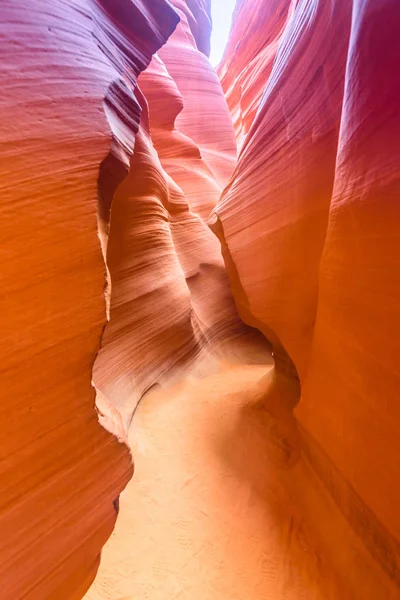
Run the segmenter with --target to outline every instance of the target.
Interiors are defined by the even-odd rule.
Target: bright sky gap
[[[211,38],[211,51],[210,60],[213,65],[217,66],[221,60],[228,38],[231,25],[232,16],[234,8],[235,8],[236,0],[211,0],[211,11],[213,24],[213,28]]]

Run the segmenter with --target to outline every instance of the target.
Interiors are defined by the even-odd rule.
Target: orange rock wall
[[[3,421],[0,472],[2,487],[0,557],[1,599],[69,600],[82,597],[97,568],[100,550],[112,530],[116,516],[115,501],[133,472],[128,449],[98,425],[98,421],[123,441],[135,407],[147,390],[200,354],[247,331],[237,316],[218,242],[205,223],[235,167],[236,144],[230,116],[217,76],[207,60],[211,22],[207,0],[169,3],[164,0],[62,0],[22,2],[5,0],[2,4],[1,144],[2,238],[3,264],[1,279],[2,368],[1,379]],[[176,31],[142,79],[144,94],[137,88],[137,78],[177,27]]]
[[[198,49],[195,36],[200,29],[194,14],[182,0],[175,0],[174,5],[180,20],[174,32],[140,77],[142,117],[128,176],[117,189],[112,202],[107,262],[111,277],[110,320],[105,330],[102,346],[94,370],[94,381],[102,393],[102,407],[111,419],[105,419],[106,426],[115,432],[127,430],[136,406],[145,393],[202,353],[246,333],[233,302],[218,240],[205,224],[235,166],[236,144],[231,119],[217,75],[204,54]]]
[[[376,517],[378,522],[400,543],[400,516],[398,508],[400,489],[399,439],[398,432],[400,423],[399,390],[400,367],[398,363],[400,324],[399,318],[400,270],[400,206],[398,201],[400,190],[400,115],[398,109],[400,94],[400,78],[393,75],[400,60],[400,6],[395,2],[386,1],[377,8],[373,2],[355,3],[345,79],[345,89],[333,191],[325,242],[319,272],[319,299],[307,380],[297,413],[299,421],[323,447],[355,491]],[[398,547],[386,552],[368,539],[368,545],[375,556],[385,564],[385,569],[400,583]]]
[[[180,17],[180,23],[166,45],[160,50],[159,54],[176,84],[184,102],[183,109],[178,115],[176,121],[176,128],[190,138],[198,147],[202,157],[211,170],[219,185],[223,186],[227,184],[236,160],[236,146],[231,117],[221,87],[218,77],[207,59],[196,47],[190,26],[191,21],[189,8],[183,0],[174,0],[174,5]]]
[[[6,600],[68,600],[81,597],[95,574],[101,548],[114,527],[116,512],[113,503],[133,472],[128,450],[99,425],[94,408],[95,392],[91,384],[93,365],[106,320],[105,266],[98,237],[98,222],[105,245],[107,228],[107,204],[114,178],[123,176],[132,150],[140,112],[133,93],[137,76],[175,27],[178,19],[168,3],[158,0],[144,13],[141,1],[90,1],[4,0],[1,4],[1,149],[0,180],[2,211],[1,228],[1,372],[0,376],[2,423],[0,453],[1,500],[0,505],[0,563],[1,599]]]
[[[238,0],[233,17],[234,26],[231,31],[222,61],[217,69],[226,98],[231,113],[238,145],[241,146],[249,130],[257,112],[267,79],[269,78],[280,41],[298,0]]]
[[[398,509],[400,473],[398,432],[400,420],[398,397],[400,370],[397,359],[399,352],[400,233],[399,180],[400,148],[399,79],[396,65],[400,64],[400,6],[397,1],[347,0],[298,2],[282,33],[281,26],[294,6],[282,1],[257,3],[273,14],[274,33],[266,32],[266,38],[280,41],[270,74],[263,79],[264,93],[259,101],[261,64],[264,59],[266,76],[270,68],[270,55],[254,45],[254,52],[249,52],[254,17],[247,11],[254,2],[240,2],[230,41],[220,72],[238,135],[250,98],[259,108],[248,130],[234,173],[210,221],[221,240],[239,312],[245,321],[260,328],[273,344],[278,370],[285,364],[300,381],[301,393],[295,413],[302,436],[303,451],[337,508],[380,569],[382,576],[399,586],[400,515]],[[234,56],[229,48],[239,39]]]
[[[334,551],[338,563],[351,531],[355,574],[365,549],[381,577],[394,584],[396,592],[376,594],[367,577],[362,598],[397,598],[400,552],[398,431],[399,277],[399,118],[400,10],[397,0],[245,0],[239,1],[227,50],[219,70],[226,101],[217,75],[209,63],[210,0],[31,0],[2,0],[1,146],[2,250],[1,349],[2,435],[1,440],[0,577],[3,600],[68,600],[81,597],[95,574],[101,548],[116,521],[115,501],[132,473],[130,452],[98,423],[124,440],[136,406],[145,393],[200,355],[245,334],[229,290],[245,323],[259,328],[273,345],[278,375],[291,380],[275,388],[275,410],[283,415],[297,404],[286,432],[295,439],[299,430],[302,452],[326,496],[347,524]],[[312,518],[324,538],[323,512],[314,502]],[[230,283],[221,257],[219,241],[206,225],[211,210],[210,225],[220,238]],[[300,486],[298,496],[312,495]],[[236,139],[241,150],[236,164]]]

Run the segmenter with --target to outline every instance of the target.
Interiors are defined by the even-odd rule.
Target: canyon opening
[[[396,600],[400,599],[400,2],[394,0],[145,0],[0,0],[1,281],[1,303],[0,582],[0,600]]]

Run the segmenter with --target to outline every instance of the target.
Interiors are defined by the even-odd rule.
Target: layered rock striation
[[[207,59],[211,23],[208,2],[178,2],[130,0],[92,0],[49,3],[39,0],[30,3],[2,2],[1,181],[3,211],[1,245],[3,253],[1,316],[2,325],[1,376],[3,423],[1,450],[2,503],[0,517],[3,535],[0,543],[2,599],[80,599],[96,571],[100,550],[114,526],[119,494],[133,472],[128,448],[98,425],[98,420],[123,443],[137,402],[149,388],[199,355],[246,332],[233,304],[218,241],[204,223],[232,172],[237,149],[229,112],[217,77]],[[149,99],[137,88],[138,76],[152,63],[142,82]],[[153,56],[177,29],[162,57]],[[180,73],[180,56],[184,57],[186,77]]]
[[[206,57],[197,46],[196,37],[201,25],[184,1],[174,3],[179,22],[175,30],[139,78],[140,89],[141,121],[128,175],[116,190],[112,201],[107,263],[111,279],[110,320],[105,329],[102,345],[94,369],[94,381],[101,393],[105,425],[114,432],[127,431],[137,404],[148,390],[169,378],[174,372],[187,366],[203,352],[213,351],[219,345],[247,334],[247,330],[239,319],[231,294],[218,240],[205,223],[235,167],[236,145],[231,119],[217,75]]]
[[[275,367],[260,385],[260,419],[272,414],[273,426],[267,426],[284,456],[278,471],[349,592],[366,600],[398,598],[400,549],[398,430],[399,352],[399,207],[400,122],[399,118],[400,10],[397,0],[239,0],[227,49],[217,75],[207,59],[211,24],[209,0],[36,0],[3,0],[1,31],[1,189],[2,213],[1,385],[2,395],[0,580],[3,600],[66,600],[81,598],[96,573],[101,548],[114,527],[120,493],[132,474],[132,459],[125,443],[137,405],[150,389],[178,376],[201,355],[217,355],[238,340],[257,339],[248,326],[259,329],[274,349]]]
[[[237,306],[244,321],[259,328],[273,344],[277,373],[293,381],[291,396],[279,388],[279,404],[294,410],[296,430],[300,434],[296,444],[323,485],[319,500],[327,493],[332,511],[325,514],[314,505],[310,515],[336,562],[360,598],[397,597],[399,584],[400,516],[396,499],[399,493],[398,393],[400,372],[395,358],[399,353],[398,337],[399,309],[399,170],[400,160],[399,77],[394,74],[400,59],[399,27],[400,7],[395,1],[335,1],[254,3],[260,15],[269,15],[265,39],[255,24],[255,13],[249,10],[253,2],[239,2],[226,55],[219,69],[238,136],[243,143],[235,171],[209,222],[220,237]],[[341,523],[335,533],[327,524],[335,510]],[[299,501],[311,498],[306,484],[299,492]],[[336,536],[341,529],[341,543]]]
[[[217,69],[229,108],[231,113],[238,145],[241,146],[256,115],[266,84],[271,72],[279,44],[294,10],[298,0],[238,0],[233,17],[234,26],[231,31],[222,61]]]

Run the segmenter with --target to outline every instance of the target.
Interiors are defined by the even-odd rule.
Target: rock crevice
[[[275,365],[258,378],[251,401],[245,386],[246,407],[237,401],[237,419],[246,432],[239,444],[240,449],[265,435],[272,452],[253,452],[273,465],[269,483],[294,500],[284,519],[297,510],[349,598],[396,600],[399,592],[399,421],[399,209],[400,121],[399,117],[400,11],[398,0],[238,0],[225,56],[216,72],[208,60],[211,23],[210,0],[33,0],[2,0],[0,123],[1,252],[2,395],[0,580],[3,600],[68,600],[81,598],[96,573],[100,551],[114,527],[121,492],[132,475],[132,459],[127,444],[132,424],[144,405],[190,374],[203,375],[238,359],[246,365],[233,376],[246,386],[260,369],[248,364],[274,357]],[[221,456],[242,470],[242,462],[231,441]],[[259,471],[251,464],[245,479],[257,491]],[[275,506],[270,491],[258,495]],[[230,440],[229,432],[218,431],[216,437]]]

